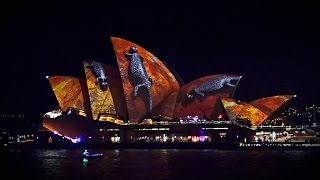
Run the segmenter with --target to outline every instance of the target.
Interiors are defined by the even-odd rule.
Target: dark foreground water
[[[265,151],[251,150],[247,151],[235,150],[176,150],[172,149],[168,150],[104,150],[98,149],[89,151],[104,153],[103,159],[90,159],[86,162],[81,157],[82,149],[74,150],[58,149],[49,150],[19,150],[18,149],[1,152],[1,159],[0,180],[15,179],[72,179],[79,180],[88,179],[92,180],[99,179],[197,179],[256,179],[285,178],[283,179],[303,177],[304,178],[309,177],[320,178],[320,170],[318,167],[320,163],[320,152],[315,150],[301,151],[296,150],[290,151]]]

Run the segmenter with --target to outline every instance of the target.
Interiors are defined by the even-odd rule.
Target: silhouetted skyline
[[[311,4],[295,4],[291,2],[274,4],[270,3],[249,3],[239,2],[232,4],[217,3],[197,8],[162,8],[158,6],[142,8],[120,6],[105,2],[101,4],[54,4],[16,3],[2,6],[1,16],[3,21],[1,43],[2,80],[0,104],[2,112],[22,112],[43,113],[54,109],[58,104],[49,83],[44,76],[65,75],[84,77],[82,60],[93,60],[116,66],[117,64],[111,43],[110,36],[115,36],[131,41],[144,47],[175,70],[186,83],[201,77],[214,74],[234,74],[243,76],[234,95],[235,99],[247,102],[264,97],[276,95],[291,94],[298,94],[297,102],[304,105],[319,104],[320,96],[319,71],[316,63],[320,56],[318,52],[319,32],[316,8]]]

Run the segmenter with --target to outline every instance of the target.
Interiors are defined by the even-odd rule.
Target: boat
[[[102,158],[103,156],[103,154],[101,153],[90,153],[86,150],[85,150],[82,155],[84,158]]]
[[[86,158],[103,158],[104,155],[100,153],[96,153],[94,154],[83,154],[83,157]]]

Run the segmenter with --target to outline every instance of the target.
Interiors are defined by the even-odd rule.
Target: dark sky
[[[171,65],[186,83],[203,76],[222,73],[243,75],[234,98],[248,102],[259,98],[281,94],[297,94],[296,103],[306,105],[315,104],[320,105],[320,85],[319,81],[320,73],[318,63],[319,58],[319,14],[315,4],[301,4],[290,1],[279,3],[258,3],[250,2],[227,3],[215,2],[211,4],[202,4],[202,7],[176,8],[155,4],[150,1],[149,8],[131,7],[125,4],[113,4],[109,3],[99,4],[62,4],[16,3],[1,5],[1,70],[1,86],[0,111],[5,113],[12,112],[24,113],[29,112],[40,114],[53,109],[57,104],[54,94],[45,75],[68,75],[84,77],[84,71],[82,65],[82,60],[93,60],[117,66],[116,61],[109,36],[120,37],[141,45],[167,64]]]

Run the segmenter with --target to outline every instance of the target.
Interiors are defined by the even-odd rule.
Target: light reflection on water
[[[229,179],[241,178],[266,179],[284,177],[284,178],[293,177],[304,176],[304,174],[317,175],[313,164],[319,162],[320,156],[318,151],[245,151],[223,150],[179,150],[171,149],[149,150],[110,150],[98,149],[89,151],[105,154],[102,159],[85,159],[81,157],[83,149],[71,150],[62,149],[60,150],[54,149],[42,150],[12,150],[2,153],[2,161],[6,166],[1,169],[0,179],[17,179],[23,174],[26,178],[43,179],[130,179],[200,179],[214,179],[218,178]]]

